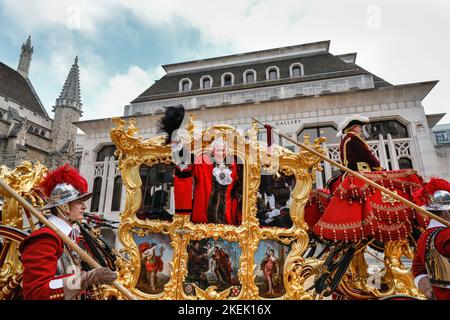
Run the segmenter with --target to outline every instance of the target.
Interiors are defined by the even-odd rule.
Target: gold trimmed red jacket
[[[368,145],[361,136],[353,132],[348,132],[341,141],[340,146],[340,156],[342,164],[351,170],[358,171],[358,163],[364,162],[369,166],[371,170],[376,171],[381,169],[379,160],[373,153],[370,149]]]

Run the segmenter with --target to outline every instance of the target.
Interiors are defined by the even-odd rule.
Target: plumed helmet
[[[450,210],[450,192],[445,190],[438,190],[431,196],[432,198],[431,202],[426,206],[424,207],[428,210],[430,210],[443,211]]]
[[[88,190],[88,185],[86,180],[79,174],[78,170],[66,164],[48,173],[39,186],[40,189],[47,198],[47,204],[43,209],[48,209],[77,200],[82,200],[84,201],[90,198],[92,194]]]
[[[436,178],[431,178],[430,182],[426,183],[422,188],[414,192],[413,196],[413,200],[416,204],[421,205],[424,209],[436,211],[443,211],[450,210],[450,183],[444,179]]]

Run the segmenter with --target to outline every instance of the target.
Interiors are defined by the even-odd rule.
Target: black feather
[[[183,121],[185,113],[184,105],[179,105],[177,106],[167,107],[165,111],[165,115],[160,119],[159,124],[159,132],[164,132],[167,134],[166,143],[168,144],[171,142],[172,134],[175,130],[179,129]]]

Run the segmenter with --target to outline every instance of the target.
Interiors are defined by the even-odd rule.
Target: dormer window
[[[279,68],[275,66],[274,66],[267,68],[266,73],[266,79],[269,80],[276,80],[280,78],[279,73]]]
[[[256,71],[252,69],[248,70],[246,70],[243,75],[244,83],[252,83],[256,82]]]
[[[304,76],[304,72],[303,65],[300,63],[295,63],[290,66],[290,76],[291,78],[296,77],[300,77]]]
[[[212,87],[212,84],[213,80],[211,76],[207,75],[206,76],[202,76],[200,80],[200,88],[203,89],[208,89]]]
[[[190,79],[186,78],[180,80],[179,85],[179,91],[184,92],[191,90],[192,86],[192,81]]]
[[[234,75],[231,73],[226,73],[224,74],[223,74],[221,79],[222,81],[222,86],[230,86],[234,84]]]

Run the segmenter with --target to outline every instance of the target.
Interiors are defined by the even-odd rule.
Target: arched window
[[[213,80],[212,77],[207,75],[208,76],[202,76],[200,80],[200,88],[204,89],[208,89],[212,87]]]
[[[101,193],[102,179],[101,177],[96,177],[94,180],[92,195],[91,202],[91,206],[90,211],[93,212],[98,212],[99,210],[100,197]]]
[[[310,136],[310,140],[312,141],[318,137],[320,136],[322,137],[326,137],[327,139],[326,143],[329,144],[339,143],[340,141],[338,137],[336,137],[337,131],[333,126],[329,125],[327,126],[309,127],[302,129],[302,130],[297,136],[297,140],[299,141],[303,141],[303,138],[306,133]]]
[[[303,66],[301,63],[295,63],[290,66],[290,77],[300,77],[304,75],[304,71]]]
[[[412,169],[413,167],[412,160],[406,157],[403,157],[399,159],[398,160],[399,169]]]
[[[256,71],[252,69],[244,71],[243,77],[244,83],[252,83],[256,82]]]
[[[107,146],[103,146],[97,153],[96,161],[98,162],[102,162],[104,161],[106,157],[113,157],[116,149],[116,146],[114,145],[105,145]]]
[[[192,86],[192,81],[188,78],[183,78],[185,79],[181,79],[179,83],[179,91],[183,92],[191,90]]]
[[[121,200],[122,192],[122,178],[121,176],[117,176],[114,180],[114,185],[113,189],[112,200],[111,211],[119,211],[120,209]]]
[[[409,136],[408,131],[406,126],[396,120],[385,120],[383,121],[375,121],[367,124],[365,130],[367,134],[366,136],[367,140],[379,140],[380,133],[386,140],[388,134],[390,134],[393,139],[402,138],[408,138]]]
[[[269,80],[276,80],[280,78],[279,72],[279,68],[275,66],[272,66],[266,69],[266,79]]]
[[[222,86],[230,86],[234,84],[234,75],[231,73],[224,73],[221,78],[222,83]]]
[[[39,129],[37,128],[35,128],[34,131],[35,134],[39,134]]]

